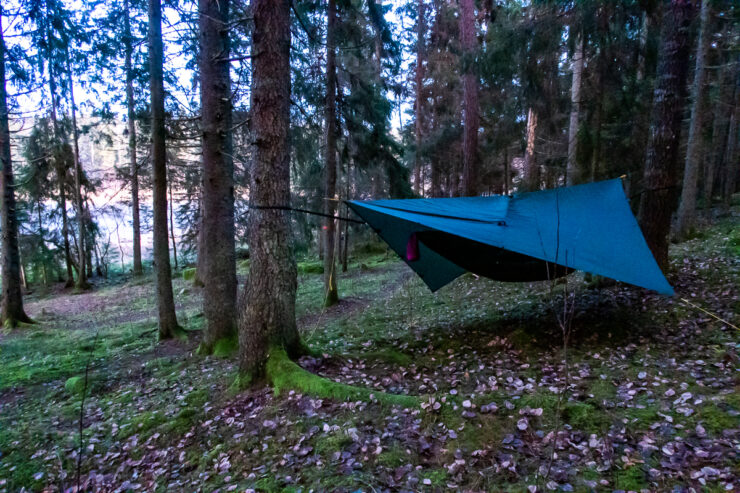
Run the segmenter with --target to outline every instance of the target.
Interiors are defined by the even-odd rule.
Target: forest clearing
[[[735,491],[739,486],[740,408],[737,374],[739,332],[680,302],[623,285],[590,286],[579,276],[569,281],[577,292],[568,368],[571,383],[559,402],[564,369],[556,313],[562,301],[562,283],[504,284],[467,275],[433,295],[391,252],[354,258],[341,287],[346,297],[332,308],[322,309],[320,273],[300,274],[297,303],[300,332],[314,355],[300,359],[301,367],[331,380],[386,393],[414,396],[409,409],[380,401],[323,398],[288,387],[275,392],[267,386],[241,392],[231,388],[236,370],[234,361],[196,355],[203,328],[200,289],[181,279],[175,280],[176,303],[189,339],[158,344],[152,336],[156,320],[149,279],[103,284],[90,293],[28,297],[28,312],[39,324],[1,337],[3,364],[0,368],[0,490],[74,487],[80,449],[82,490],[183,491],[434,491],[452,489],[467,491],[588,490],[669,491],[691,487],[711,491]],[[692,240],[673,247],[669,280],[689,299],[721,317],[731,318],[740,309],[740,232],[735,221],[724,221]],[[83,447],[79,446],[80,409],[83,419]],[[83,405],[81,393],[86,372],[88,384]]]
[[[109,0],[2,0],[0,18],[0,492],[508,492],[740,492],[740,3],[726,0]]]

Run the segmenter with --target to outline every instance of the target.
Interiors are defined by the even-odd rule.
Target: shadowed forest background
[[[0,119],[2,274],[0,353],[0,491],[735,491],[740,488],[740,401],[738,397],[740,249],[740,27],[738,5],[730,0],[623,1],[371,0],[147,0],[11,0],[0,6]],[[343,201],[517,194],[620,177],[647,244],[677,294],[672,298],[580,271],[552,282],[502,283],[467,274],[433,294]]]

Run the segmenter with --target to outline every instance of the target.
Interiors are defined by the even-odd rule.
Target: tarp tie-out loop
[[[288,206],[270,206],[254,205],[250,205],[249,209],[277,210],[282,210],[294,212],[298,212],[323,217],[360,224],[365,224],[365,221],[355,219],[347,217],[339,216],[335,216],[324,213],[309,210],[305,209],[295,208]]]

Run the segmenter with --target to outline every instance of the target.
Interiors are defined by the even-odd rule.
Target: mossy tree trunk
[[[668,238],[671,222],[671,216],[675,206],[678,154],[680,146],[681,123],[685,104],[686,84],[690,46],[690,23],[695,14],[695,6],[689,0],[672,0],[666,8],[664,15],[659,60],[654,91],[651,128],[643,181],[644,188],[640,202],[639,222],[648,245],[661,268],[668,267]]]
[[[151,125],[151,148],[153,175],[153,255],[158,312],[159,339],[166,339],[178,336],[182,330],[177,323],[172,286],[169,252],[167,209],[167,183],[164,96],[163,69],[163,47],[161,25],[161,0],[149,0],[149,40],[150,83],[152,120]]]
[[[18,228],[15,202],[8,113],[5,68],[5,48],[2,30],[2,7],[0,7],[0,162],[2,169],[0,176],[0,191],[2,195],[0,203],[0,226],[2,233],[2,299],[0,315],[0,320],[4,325],[14,327],[20,322],[31,322],[24,310],[22,296],[21,271],[21,262],[18,244]]]
[[[203,202],[202,242],[205,272],[200,274],[205,284],[203,301],[206,324],[201,353],[213,353],[214,345],[220,340],[233,339],[236,335],[236,274],[234,212],[234,189],[231,126],[232,118],[230,77],[229,72],[229,0],[199,0],[200,57],[201,117],[203,164]]]
[[[325,122],[325,213],[329,216],[335,216],[336,202],[333,200],[336,194],[336,179],[337,175],[336,148],[336,84],[335,41],[336,9],[335,0],[328,0],[326,45],[327,49],[326,76]],[[324,241],[324,278],[325,306],[330,306],[338,303],[338,292],[336,276],[336,246],[335,242],[336,221],[330,217],[326,217],[323,225]]]
[[[256,379],[264,375],[268,353],[271,347],[282,347],[293,358],[301,352],[301,346],[295,319],[295,304],[297,284],[297,273],[292,244],[289,213],[283,210],[252,208],[249,213],[248,239],[250,252],[250,271],[240,299],[240,311],[238,315],[240,370],[244,374]],[[290,203],[289,131],[290,115],[290,0],[253,0],[252,8],[254,22],[252,54],[260,54],[252,58],[252,86],[251,99],[254,151],[251,177],[250,200],[252,204],[261,206],[286,205]]]

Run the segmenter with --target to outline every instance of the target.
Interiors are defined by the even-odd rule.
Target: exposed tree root
[[[306,371],[290,359],[284,349],[276,347],[270,349],[265,369],[267,379],[272,385],[277,393],[288,390],[293,390],[322,398],[330,398],[342,401],[376,401],[382,404],[402,406],[408,408],[418,407],[421,403],[416,396],[390,394],[335,382]]]

